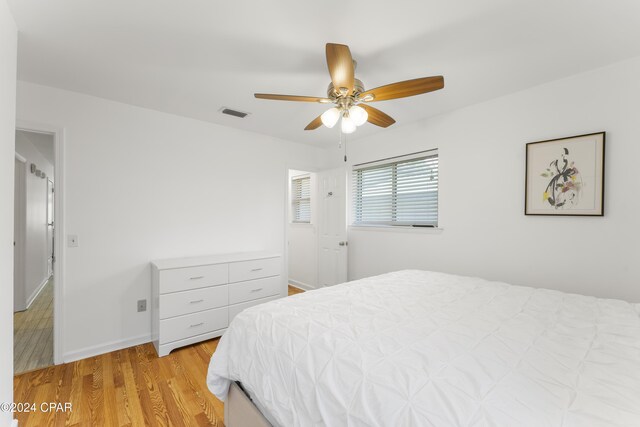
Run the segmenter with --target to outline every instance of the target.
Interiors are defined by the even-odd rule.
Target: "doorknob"
[[[348,242],[346,241],[341,241],[340,243],[339,241],[339,246],[347,246],[348,244]]]

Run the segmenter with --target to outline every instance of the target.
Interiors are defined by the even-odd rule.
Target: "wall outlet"
[[[79,245],[78,235],[67,235],[67,246],[70,247],[78,247]]]
[[[137,311],[139,312],[143,312],[147,310],[147,300],[145,299],[141,300],[138,300],[137,305]]]

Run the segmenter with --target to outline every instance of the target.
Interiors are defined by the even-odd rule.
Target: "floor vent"
[[[234,116],[234,117],[245,118],[249,113],[238,111],[224,107],[219,111],[224,114]]]

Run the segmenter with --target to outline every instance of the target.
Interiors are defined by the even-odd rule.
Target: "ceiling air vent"
[[[224,114],[240,118],[245,118],[249,113],[238,111],[224,107],[219,111]]]

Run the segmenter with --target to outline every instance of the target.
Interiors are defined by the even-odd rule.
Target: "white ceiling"
[[[24,138],[33,144],[34,146],[51,165],[55,165],[54,144],[54,134],[35,132],[20,130],[16,130],[16,138]]]
[[[374,105],[396,118],[397,126],[610,63],[640,55],[640,0],[420,0],[370,1],[231,0],[226,2],[206,0],[118,0],[100,1],[74,0],[9,0],[20,31],[18,72],[20,79],[249,130],[304,143],[327,145],[337,141],[337,129],[303,130],[304,126],[328,107],[322,105],[259,100],[253,99],[253,92],[324,96],[329,80],[324,54],[325,42],[347,43],[359,65],[355,74],[370,88],[405,79],[444,74],[446,89],[433,93],[405,99],[381,102]],[[252,113],[245,119],[223,116],[218,111],[224,106]],[[366,123],[353,137],[361,137],[385,130]]]

